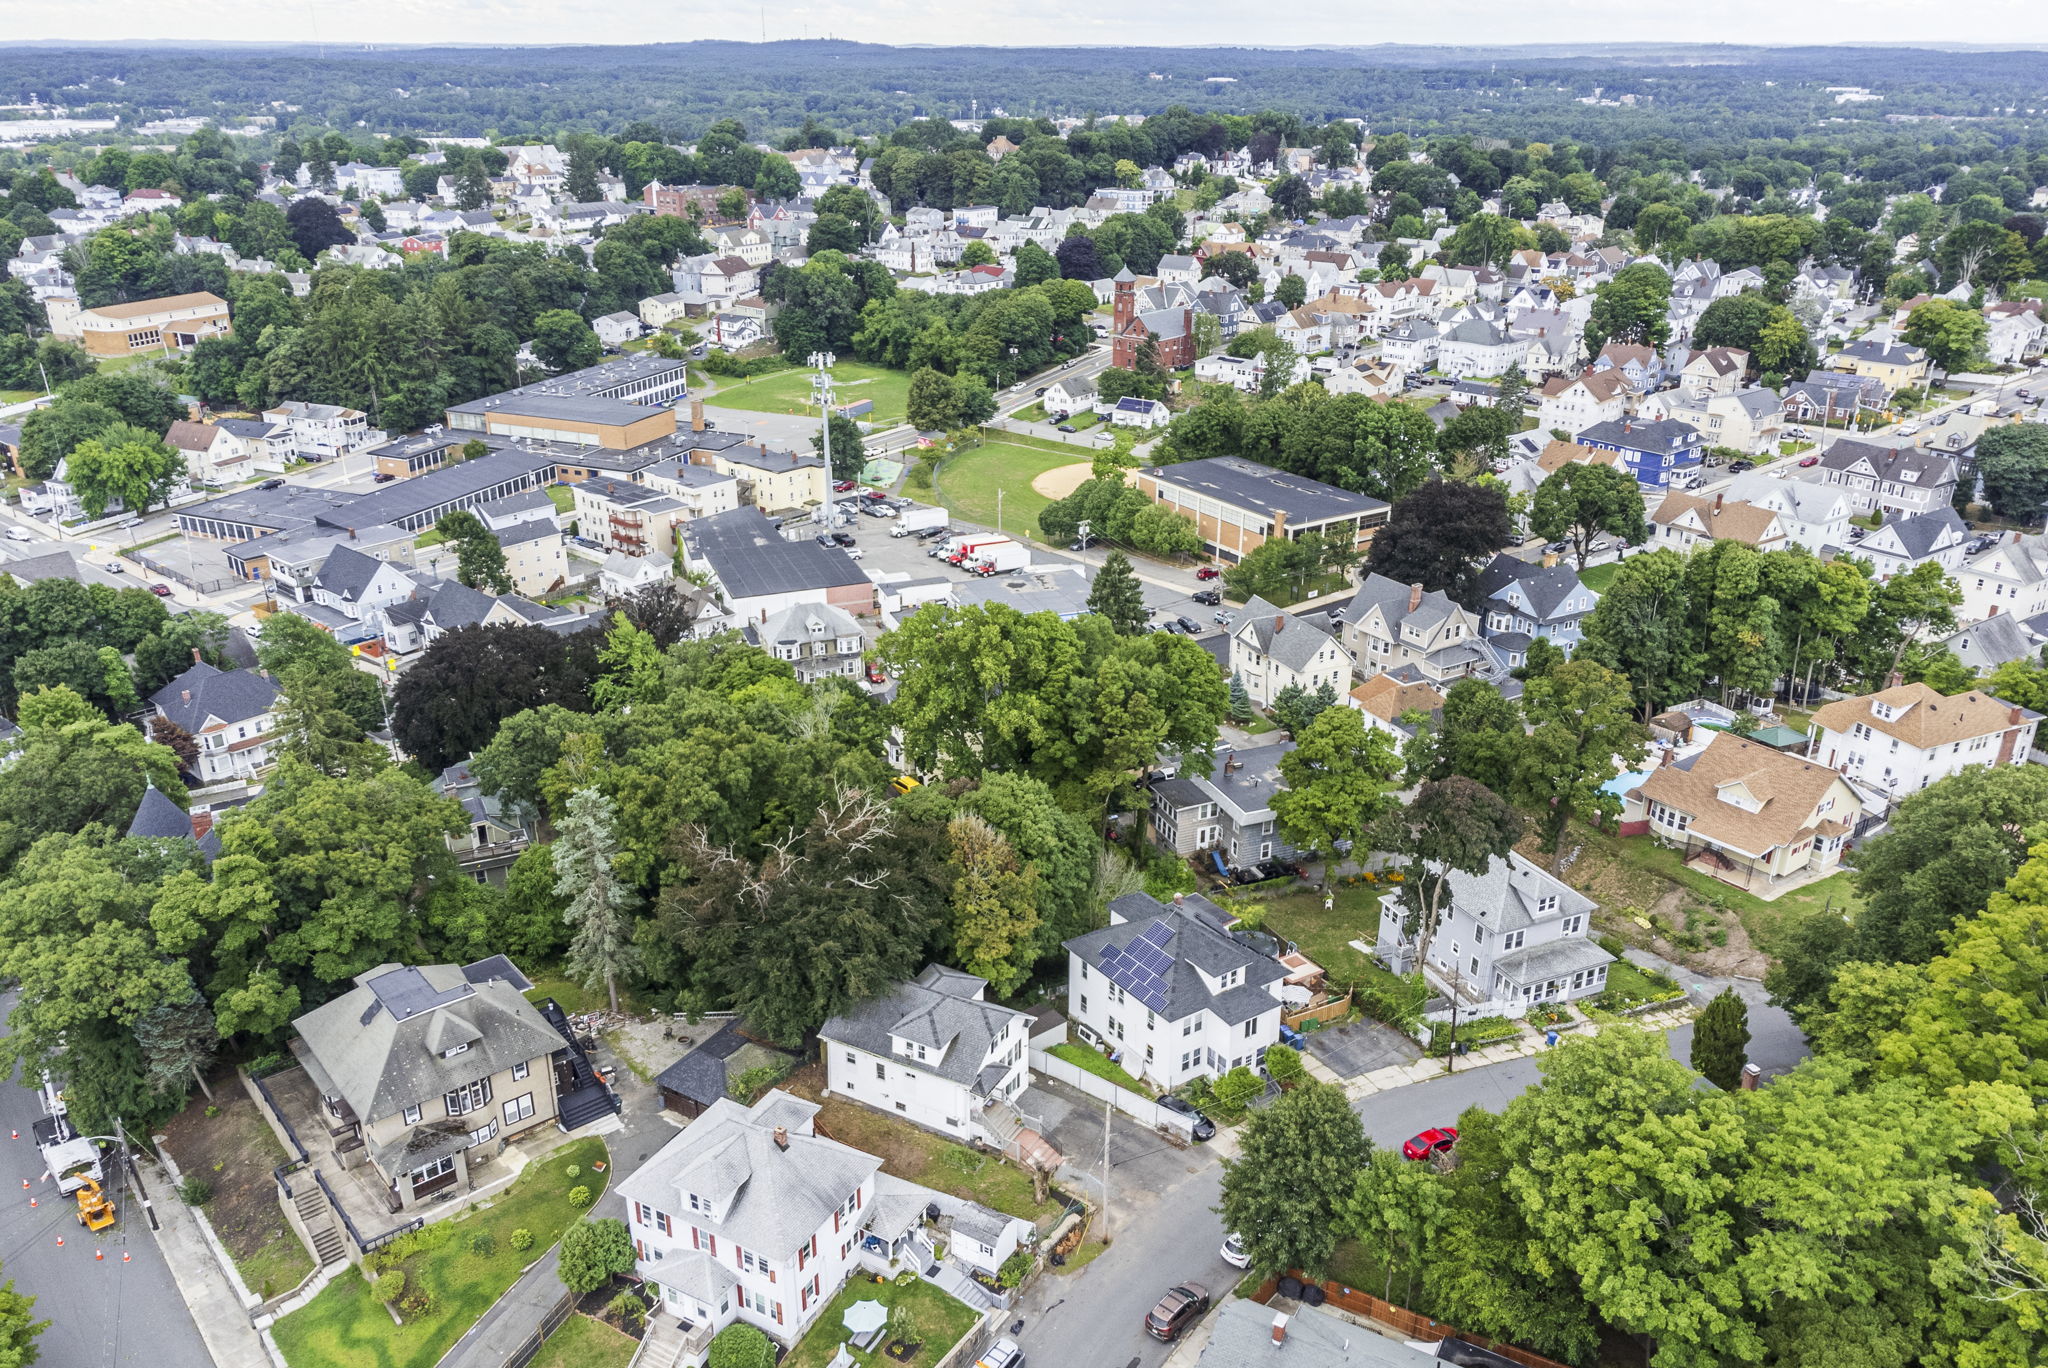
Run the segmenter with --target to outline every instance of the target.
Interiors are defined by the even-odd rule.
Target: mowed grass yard
[[[572,1315],[545,1340],[532,1362],[532,1368],[627,1368],[640,1343],[623,1332],[590,1316],[578,1313]]]
[[[706,397],[708,405],[756,412],[816,414],[810,402],[812,370],[800,368],[731,384],[720,378],[718,391]],[[893,424],[902,421],[906,408],[909,379],[908,373],[845,361],[832,369],[839,404],[873,401],[874,410],[862,420],[882,424]]]
[[[873,1283],[860,1276],[847,1283],[822,1312],[810,1332],[783,1361],[782,1368],[826,1368],[839,1346],[850,1338],[842,1320],[846,1311],[860,1300],[875,1300],[908,1318],[907,1341],[918,1346],[914,1355],[900,1359],[883,1353],[891,1338],[887,1331],[872,1351],[849,1347],[848,1352],[861,1368],[882,1367],[925,1368],[938,1362],[971,1329],[978,1318],[977,1312],[925,1281]]]
[[[409,1297],[415,1287],[432,1298],[427,1309],[405,1313],[405,1324],[395,1325],[359,1271],[342,1274],[308,1305],[280,1319],[273,1335],[291,1368],[430,1368],[512,1286],[525,1266],[539,1258],[583,1212],[569,1204],[568,1195],[576,1186],[588,1187],[594,1203],[604,1192],[609,1173],[593,1171],[594,1164],[610,1160],[602,1140],[580,1140],[528,1165],[510,1187],[464,1215],[426,1227],[422,1232],[445,1231],[441,1245],[403,1260]],[[532,1232],[535,1244],[524,1252],[511,1249],[510,1236],[518,1228]],[[480,1233],[489,1233],[496,1247],[488,1256],[472,1253],[471,1240]]]
[[[1011,534],[1038,538],[1038,514],[1053,501],[1033,489],[1031,481],[1044,472],[1091,460],[1091,453],[1084,448],[1049,449],[1006,442],[990,442],[947,460],[938,471],[940,502],[959,518],[994,528],[997,523],[998,490],[1002,493],[1001,529]]]

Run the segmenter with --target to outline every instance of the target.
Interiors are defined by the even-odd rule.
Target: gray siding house
[[[1549,1000],[1572,1000],[1602,992],[1613,956],[1590,939],[1590,916],[1595,903],[1517,853],[1493,860],[1484,874],[1451,873],[1451,905],[1430,945],[1424,974],[1435,986],[1469,1003],[1525,1004]],[[1404,930],[1405,911],[1399,891],[1384,896],[1375,954],[1401,974],[1412,971],[1418,945]]]
[[[1271,804],[1273,794],[1285,788],[1277,767],[1281,758],[1295,748],[1290,741],[1243,750],[1218,752],[1213,769],[1206,775],[1183,775],[1159,781],[1153,785],[1151,808],[1155,842],[1177,855],[1185,857],[1213,850],[1227,868],[1273,859],[1290,859],[1297,853],[1279,834]]]

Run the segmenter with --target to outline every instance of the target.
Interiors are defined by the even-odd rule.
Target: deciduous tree
[[[1326,1269],[1342,1232],[1342,1212],[1372,1147],[1340,1087],[1312,1081],[1291,1090],[1270,1106],[1251,1113],[1241,1132],[1239,1158],[1224,1160],[1220,1210],[1227,1228],[1238,1236],[1255,1273],[1282,1273],[1295,1269],[1316,1277]]]
[[[1579,569],[1584,570],[1595,536],[1603,532],[1636,545],[1647,538],[1641,492],[1635,480],[1617,467],[1569,462],[1544,479],[1535,492],[1530,511],[1530,527],[1542,538],[1569,542]]]
[[[1339,707],[1324,709],[1296,739],[1296,746],[1278,762],[1285,787],[1271,796],[1276,819],[1289,845],[1328,856],[1348,847],[1393,803],[1387,787],[1399,768],[1399,757],[1387,732],[1364,726],[1363,714],[1355,708]]]

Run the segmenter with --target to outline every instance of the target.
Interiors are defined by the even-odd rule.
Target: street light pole
[[[836,358],[829,350],[810,353],[808,361],[817,372],[812,379],[812,397],[819,404],[823,455],[825,465],[824,494],[819,511],[819,520],[828,532],[833,527],[835,519],[835,484],[831,453],[830,418],[833,410],[834,382],[830,370]]]

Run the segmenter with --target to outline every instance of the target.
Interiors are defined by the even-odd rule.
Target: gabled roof
[[[196,736],[211,717],[224,724],[244,722],[270,711],[280,692],[272,680],[251,670],[224,671],[198,661],[151,696],[150,702],[170,721]]]
[[[189,814],[152,783],[148,783],[125,835],[132,838],[157,839],[193,838],[193,828]]]
[[[175,420],[165,434],[165,443],[178,450],[189,452],[203,452],[209,449],[215,439],[215,429],[206,424],[183,420]]]
[[[974,1085],[995,1043],[1026,1015],[980,998],[987,981],[934,963],[926,967],[913,982],[900,984],[826,1022],[819,1030],[819,1039],[852,1046],[961,1085]],[[900,1037],[938,1052],[935,1057],[920,1059],[905,1056],[894,1050],[893,1037]]]
[[[1831,701],[1814,712],[1814,725],[1841,734],[1860,723],[1914,748],[1926,750],[2007,730],[2039,716],[1976,690],[1946,697],[1924,683],[1913,681],[1867,695]],[[1880,716],[1875,705],[1884,705],[1894,712],[1890,719]]]
[[[1785,534],[1772,510],[1719,495],[1706,497],[1673,492],[1667,493],[1650,521],[1659,526],[1684,525],[1716,540],[1733,540],[1753,547],[1783,539]]]
[[[1547,621],[1555,617],[1566,600],[1579,593],[1587,593],[1597,600],[1598,595],[1581,582],[1575,573],[1563,563],[1547,568],[1535,565],[1504,553],[1498,553],[1482,574],[1479,587],[1482,598],[1489,600],[1501,597],[1511,586],[1519,585],[1532,613],[1539,619]]]
[[[1929,555],[1945,540],[1959,541],[1968,535],[1969,528],[1950,506],[1944,506],[1908,517],[1889,520],[1857,548],[1866,553],[1872,550],[1871,542],[1881,539],[1895,542],[1902,556],[1917,561]]]
[[[1065,948],[1166,1021],[1178,1021],[1205,1009],[1232,1026],[1250,1020],[1279,1005],[1267,986],[1288,974],[1278,961],[1227,934],[1222,928],[1230,917],[1206,899],[1193,895],[1167,906],[1143,892],[1124,895],[1111,903],[1112,925],[1065,942]],[[1244,981],[1219,993],[1211,993],[1200,975],[1216,977],[1242,969]]]
[[[521,994],[531,984],[500,955],[471,965],[378,966],[355,978],[356,988],[293,1020],[294,1028],[319,1070],[366,1125],[412,1106],[438,1102],[445,1093],[518,1064],[551,1056],[567,1042]],[[441,1052],[461,1045],[470,1047],[446,1058]]]
[[[1859,465],[1876,478],[1927,487],[1956,481],[1956,462],[1953,456],[1926,448],[1882,445],[1851,438],[1840,438],[1821,455],[1820,466],[1825,469],[1847,472],[1857,471]]]
[[[1240,624],[1235,630],[1234,637],[1297,673],[1305,670],[1323,647],[1338,644],[1328,633],[1301,619],[1292,617],[1255,595],[1244,607]]]
[[[1838,773],[1817,763],[1784,754],[1728,733],[1716,732],[1705,749],[1693,757],[1652,770],[1635,793],[1691,816],[1689,833],[1759,858],[1775,847],[1790,844],[1825,827],[1833,829],[1855,819],[1855,799]],[[1810,824],[1816,807],[1836,785],[1842,785],[1847,796],[1837,810]],[[1762,805],[1754,812],[1721,798],[1722,790],[1738,785]]]
[[[1594,907],[1593,901],[1512,850],[1505,860],[1495,856],[1480,874],[1453,869],[1448,878],[1454,908],[1475,918],[1496,935],[1525,929],[1541,920],[1588,912]],[[1557,902],[1548,909],[1542,907],[1543,899],[1555,898]]]

